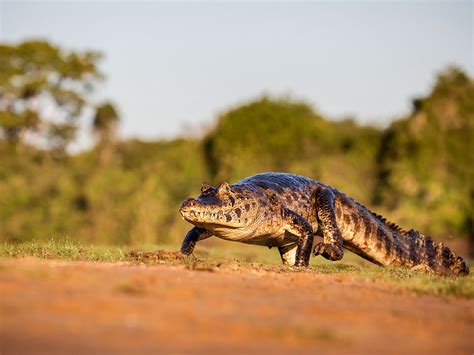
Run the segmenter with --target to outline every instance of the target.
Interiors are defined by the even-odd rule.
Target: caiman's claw
[[[183,245],[181,247],[180,252],[184,255],[188,256],[188,255],[192,254],[196,244],[197,243],[193,241],[188,243],[183,243]]]
[[[326,259],[334,261],[341,260],[343,256],[343,252],[337,246],[332,244],[319,243],[314,247],[313,254],[314,256],[321,255]]]

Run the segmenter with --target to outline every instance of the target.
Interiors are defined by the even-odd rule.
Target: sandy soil
[[[474,354],[474,302],[468,300],[450,299],[427,295],[423,296],[343,275],[320,275],[313,273],[283,273],[252,271],[191,271],[182,266],[157,265],[151,266],[122,263],[64,262],[29,259],[0,260],[1,327],[0,332],[1,354],[81,354],[232,353],[236,354],[315,353],[414,354]]]

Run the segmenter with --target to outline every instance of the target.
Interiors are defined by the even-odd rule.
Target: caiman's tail
[[[469,269],[463,259],[441,243],[435,244],[431,238],[413,230],[411,230],[406,234],[414,240],[418,250],[418,254],[419,258],[416,263],[414,269],[420,268],[439,275],[452,276],[464,276],[469,274]]]

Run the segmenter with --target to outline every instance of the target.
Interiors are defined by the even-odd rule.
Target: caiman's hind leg
[[[285,207],[283,216],[285,225],[286,225],[285,230],[295,235],[299,236],[297,244],[296,256],[294,266],[308,266],[312,248],[313,242],[313,231],[311,226],[306,219],[294,212],[286,208]]]
[[[336,218],[334,208],[334,194],[330,189],[321,187],[314,194],[314,201],[317,214],[318,223],[320,223],[323,234],[323,243],[318,243],[313,250],[313,255],[321,255],[325,258],[334,261],[342,259],[344,253],[343,248],[343,240],[336,222]]]
[[[192,253],[194,249],[197,242],[201,240],[206,239],[212,236],[210,232],[203,228],[193,227],[187,234],[182,243],[180,251],[185,255],[188,255]]]
[[[297,245],[295,244],[289,244],[289,245],[278,247],[282,261],[284,265],[289,265],[293,266],[295,263],[296,259],[296,255]]]

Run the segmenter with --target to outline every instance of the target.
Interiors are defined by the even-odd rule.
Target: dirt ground
[[[348,276],[307,273],[282,273],[255,271],[191,271],[182,266],[157,265],[151,266],[123,263],[66,262],[31,259],[0,259],[1,331],[0,336],[1,354],[97,354],[218,353],[247,354],[308,353],[421,354],[474,354],[474,301],[420,295]]]

